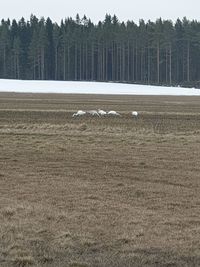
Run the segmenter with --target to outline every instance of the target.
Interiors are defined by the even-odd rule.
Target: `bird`
[[[98,114],[102,116],[106,115],[108,113],[106,111],[99,109],[98,110]]]
[[[72,117],[81,116],[85,115],[87,113],[85,111],[79,110],[77,112],[72,115]]]
[[[132,117],[133,116],[137,117],[138,116],[138,112],[136,111],[132,111],[131,115],[132,113]]]
[[[118,112],[114,111],[110,111],[106,114],[116,116],[121,116]]]
[[[90,110],[88,111],[87,112],[87,113],[93,116],[100,116],[98,112],[95,110]]]

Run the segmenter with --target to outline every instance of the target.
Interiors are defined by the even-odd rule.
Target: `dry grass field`
[[[53,95],[1,93],[0,98],[0,267],[22,267],[26,266],[63,267],[149,267],[200,266],[200,97],[118,96],[78,95]],[[119,111],[123,116],[117,117],[94,118],[88,117],[72,118],[72,113],[79,109],[87,110],[99,108]],[[129,114],[133,109],[140,112],[139,118],[134,118]]]

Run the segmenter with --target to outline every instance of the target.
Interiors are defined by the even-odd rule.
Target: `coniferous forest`
[[[2,20],[0,26],[0,78],[13,79],[56,80],[110,81],[149,84],[195,86],[200,88],[200,22],[195,20],[191,21],[184,18],[173,23],[172,21],[159,19],[154,22],[141,20],[137,24],[132,21],[120,22],[114,14],[114,16],[106,15],[104,21],[94,24],[85,16],[81,19],[78,14],[75,19],[69,18],[62,20],[60,24],[52,22],[50,18],[44,19],[32,15],[28,21],[23,18],[18,21]]]

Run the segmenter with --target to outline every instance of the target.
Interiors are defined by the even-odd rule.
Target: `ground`
[[[122,96],[27,94],[1,93],[0,98],[0,267],[16,266],[103,267],[144,267],[200,266],[200,117],[200,97]],[[92,117],[72,118],[72,114],[79,109],[99,109],[120,111],[122,117],[90,118]],[[132,118],[131,113],[134,109],[139,112],[139,118]]]

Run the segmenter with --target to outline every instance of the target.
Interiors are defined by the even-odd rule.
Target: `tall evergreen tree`
[[[30,20],[26,22],[23,17],[18,21],[2,20],[0,24],[0,78],[31,79],[80,80],[117,81],[124,82],[171,85],[176,84],[191,85],[189,86],[199,85],[200,75],[199,71],[200,65],[200,22],[196,21],[189,21],[187,18],[179,19],[174,23],[169,20],[165,20],[159,19],[154,22],[141,20],[137,24],[132,21],[120,22],[117,17],[106,14],[105,19],[94,24],[84,15],[82,19],[78,14],[75,19],[67,18],[59,24],[52,22],[50,18],[44,19],[31,15]]]

